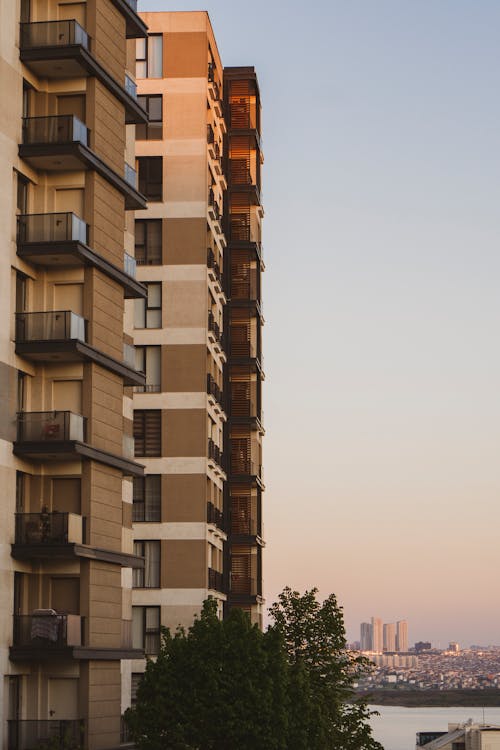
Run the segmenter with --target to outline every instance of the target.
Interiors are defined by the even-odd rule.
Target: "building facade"
[[[363,651],[372,651],[372,628],[371,623],[361,623],[360,628],[360,649]]]
[[[396,622],[396,650],[400,652],[408,652],[408,624],[406,620]]]
[[[394,652],[396,649],[396,627],[394,623],[387,623],[383,625],[383,650],[386,652]]]
[[[144,571],[144,554],[134,554],[132,530],[133,477],[142,477],[143,469],[132,453],[133,388],[143,386],[146,377],[138,371],[124,323],[125,299],[144,299],[148,291],[135,279],[133,212],[147,205],[135,183],[134,126],[147,122],[147,114],[137,102],[134,79],[136,38],[146,38],[147,28],[136,12],[134,0],[10,0],[1,4],[0,79],[5,104],[0,111],[0,305],[3,323],[0,333],[0,475],[3,493],[0,515],[0,747],[21,750],[59,739],[87,748],[111,748],[120,743],[120,716],[130,700],[130,661],[142,654],[132,647],[132,577]]]
[[[135,213],[135,253],[138,277],[148,290],[147,298],[131,302],[127,319],[133,328],[138,368],[145,370],[146,384],[133,389],[135,459],[145,466],[145,476],[134,479],[133,522],[135,553],[146,557],[145,569],[133,574],[133,644],[153,657],[159,648],[161,625],[189,627],[208,595],[216,598],[221,618],[233,605],[246,609],[254,622],[262,623],[261,439],[262,435],[261,386],[262,381],[260,279],[262,268],[260,186],[260,99],[254,68],[224,69],[207,12],[153,12],[140,15],[150,31],[147,39],[136,40],[139,102],[149,114],[149,124],[135,129],[139,188],[148,200],[148,208]],[[131,664],[133,692],[146,665],[142,659]]]
[[[378,653],[382,653],[383,649],[383,624],[381,618],[371,617],[372,641],[372,651]]]

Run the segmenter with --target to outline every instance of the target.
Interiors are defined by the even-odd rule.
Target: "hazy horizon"
[[[344,608],[349,641],[359,639],[359,623],[375,615],[387,622],[408,619],[410,645],[419,640],[487,644],[497,642],[500,605],[496,593],[500,554],[496,531],[500,521],[498,450],[500,443],[499,266],[500,206],[500,49],[498,43],[500,5],[490,0],[473,3],[457,0],[426,3],[404,0],[358,0],[283,4],[216,0],[207,4],[224,65],[256,65],[263,100],[264,172],[264,276],[265,426],[265,534],[264,583],[268,605],[285,585],[301,590],[317,586],[323,597],[334,591]],[[192,3],[140,0],[139,10],[196,10]]]

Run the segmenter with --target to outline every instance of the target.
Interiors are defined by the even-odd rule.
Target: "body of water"
[[[411,708],[387,706],[370,706],[372,710],[378,711],[380,715],[372,718],[373,735],[381,743],[385,750],[415,750],[416,732],[421,731],[447,731],[449,723],[465,723],[470,717],[476,722],[483,723],[483,709],[476,707],[433,707]],[[484,718],[487,723],[500,725],[500,708],[484,708]]]

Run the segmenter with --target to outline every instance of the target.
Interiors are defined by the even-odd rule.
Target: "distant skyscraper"
[[[404,652],[408,651],[408,625],[407,621],[398,621],[396,625],[396,650],[400,652]]]
[[[372,651],[372,627],[370,623],[366,623],[361,623],[360,632],[360,647],[362,651]]]
[[[394,623],[383,624],[383,650],[389,652],[394,652],[396,649],[396,627]]]
[[[372,617],[371,619],[372,635],[372,651],[379,653],[382,653],[383,649],[383,625],[381,619]]]

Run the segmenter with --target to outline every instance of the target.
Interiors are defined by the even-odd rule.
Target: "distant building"
[[[371,617],[372,639],[372,648],[371,650],[377,653],[383,653],[383,627],[382,620],[379,618]]]
[[[420,653],[424,651],[432,650],[431,649],[432,647],[430,642],[421,642],[421,641],[415,643],[414,648],[415,652]]]
[[[406,620],[396,622],[396,650],[400,652],[408,652],[408,624]]]
[[[450,642],[449,645],[448,649],[450,652],[459,653],[460,651],[460,647],[458,643],[456,642]]]
[[[394,652],[396,649],[396,627],[394,623],[383,624],[383,650],[386,652]]]
[[[500,726],[474,724],[470,719],[465,725],[449,724],[448,728],[448,732],[418,732],[416,738],[416,750],[421,750],[423,747],[426,750],[497,750],[500,746]]]
[[[360,630],[360,645],[361,651],[372,651],[372,627],[370,623],[366,623],[361,623]]]

